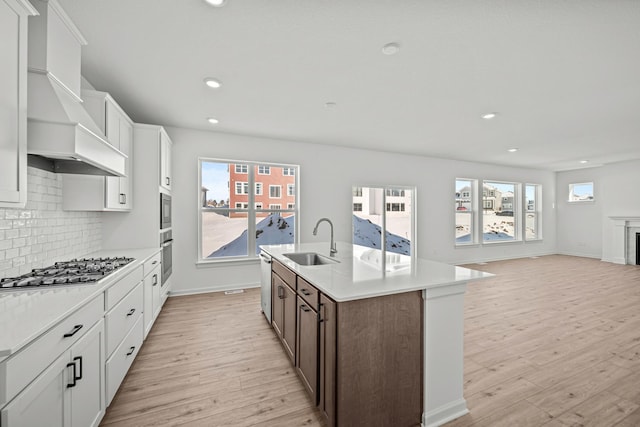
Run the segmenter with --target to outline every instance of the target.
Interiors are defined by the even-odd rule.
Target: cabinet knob
[[[126,356],[128,356],[132,355],[135,350],[135,348],[137,347],[134,346],[130,347],[129,353],[128,351],[126,354]]]
[[[134,314],[136,310],[135,308],[132,308],[127,314],[126,316],[130,316]]]
[[[301,292],[306,296],[308,296],[312,294],[306,289],[301,289]]]
[[[152,286],[156,286],[158,283],[158,277],[157,273],[153,275],[153,279]]]
[[[83,325],[81,324],[77,325],[75,325],[73,329],[69,332],[64,334],[63,336],[64,338],[71,337],[76,334],[79,330],[83,328]]]

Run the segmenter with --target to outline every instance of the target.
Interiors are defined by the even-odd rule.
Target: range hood
[[[83,107],[80,95],[80,47],[87,43],[56,0],[32,0],[40,15],[29,21],[29,50],[27,120],[27,149],[30,165],[60,173],[117,176],[125,176],[126,155],[110,144],[98,126]]]

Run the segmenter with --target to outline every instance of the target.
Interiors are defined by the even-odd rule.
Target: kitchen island
[[[468,413],[463,394],[463,297],[468,281],[490,277],[491,274],[431,261],[389,253],[382,259],[379,251],[338,241],[336,257],[329,257],[329,243],[261,246],[262,250],[272,255],[272,325],[311,396],[331,425],[412,425],[437,426]],[[328,264],[307,266],[296,263],[286,255],[293,253],[318,253]],[[317,318],[317,327],[311,322]]]

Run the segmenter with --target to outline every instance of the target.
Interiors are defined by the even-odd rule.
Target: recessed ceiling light
[[[218,124],[219,122],[219,120],[215,118],[211,118],[213,117],[207,119],[207,121],[211,124]]]
[[[400,51],[400,47],[399,43],[395,42],[390,42],[392,43],[385,44],[382,48],[382,52],[386,55],[393,55]]]
[[[495,118],[497,115],[497,113],[493,112],[491,113],[487,113],[482,115],[481,118],[488,120]]]
[[[589,162],[588,160],[581,160],[580,162],[581,164],[585,164]]]
[[[508,152],[512,152],[511,153],[519,151],[518,150],[518,148],[512,148],[508,149]]]
[[[221,87],[221,82],[213,78],[207,77],[209,78],[205,78],[204,81],[207,86],[211,88],[217,88]]]
[[[212,6],[217,7],[221,7],[225,5],[226,1],[227,0],[205,0],[205,2]]]
[[[327,102],[324,104],[326,108],[333,108],[337,106],[338,105],[334,102]]]

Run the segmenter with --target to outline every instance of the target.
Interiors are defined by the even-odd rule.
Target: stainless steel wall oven
[[[163,287],[172,272],[172,245],[173,241],[172,236],[172,230],[168,230],[160,233],[161,239],[161,244],[162,252],[161,250],[162,270],[162,278],[161,283]]]

